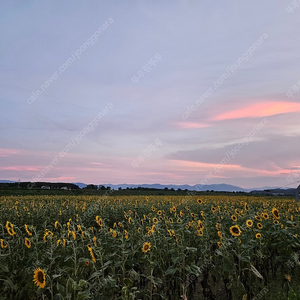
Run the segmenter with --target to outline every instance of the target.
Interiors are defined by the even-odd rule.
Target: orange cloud
[[[233,119],[248,118],[265,117],[280,114],[287,113],[300,112],[300,103],[288,102],[267,102],[263,103],[256,103],[248,106],[244,108],[231,111],[223,113],[213,118],[213,120],[218,120],[216,121]]]

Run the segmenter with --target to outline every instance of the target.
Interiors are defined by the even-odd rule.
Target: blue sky
[[[296,7],[289,13],[288,8],[293,2],[269,1],[250,1],[237,2],[227,1],[65,1],[1,1],[0,20],[1,31],[0,68],[1,109],[0,114],[0,178],[5,179],[27,181],[38,177],[43,181],[56,181],[98,183],[130,183],[197,184],[212,174],[207,183],[228,183],[248,188],[266,186],[282,186],[298,180],[299,153],[300,73],[299,63],[300,27],[300,7]],[[52,81],[39,96],[29,99],[48,80]],[[235,154],[225,164],[223,159],[228,151]],[[108,105],[112,106],[99,120],[95,119]],[[74,138],[81,132],[85,133],[74,144]],[[267,120],[259,130],[255,129],[262,120]],[[252,133],[249,143],[240,142]],[[57,163],[48,165],[58,155]],[[196,104],[206,94],[204,102]],[[188,111],[188,117],[182,117]]]

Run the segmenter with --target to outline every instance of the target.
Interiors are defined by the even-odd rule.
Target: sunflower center
[[[42,272],[38,272],[37,276],[38,280],[40,283],[44,283],[44,276]]]
[[[238,234],[239,233],[239,229],[235,227],[232,228],[233,233]]]

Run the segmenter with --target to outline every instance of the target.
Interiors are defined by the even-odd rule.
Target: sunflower
[[[232,215],[231,218],[235,223],[237,221],[237,217],[234,215]]]
[[[47,241],[48,232],[45,233],[43,238],[44,242],[48,242]]]
[[[263,220],[258,216],[255,216],[255,219],[260,222]]]
[[[284,275],[285,279],[287,279],[290,283],[291,279],[291,275],[286,274]]]
[[[217,232],[219,237],[222,239],[222,233],[223,232],[219,231]]]
[[[173,239],[177,242],[178,240],[177,235],[176,237],[175,232],[173,232],[172,235]]]
[[[63,246],[66,247],[66,239],[63,239]]]
[[[156,224],[158,223],[158,220],[155,216],[153,219],[153,223]]]
[[[176,207],[174,205],[172,208],[172,212],[176,212]]]
[[[262,227],[264,226],[260,223],[257,223],[257,227],[260,229],[264,228]]]
[[[59,238],[57,241],[57,245],[58,247],[61,241]]]
[[[197,203],[200,204],[204,203],[203,202],[202,199],[197,199]]]
[[[275,224],[279,224],[279,222],[276,218],[273,222]]]
[[[150,251],[151,247],[151,243],[149,242],[145,242],[143,245],[142,250],[145,254],[146,253],[149,251]]]
[[[234,236],[239,236],[241,235],[241,231],[238,225],[233,225],[235,226],[231,226],[230,229],[230,233]]]
[[[97,244],[97,239],[95,235],[92,239],[95,246],[96,248]]]
[[[217,242],[218,247],[221,248],[222,247],[222,243],[221,242]]]
[[[29,230],[28,227],[29,226],[25,224],[24,226],[26,231],[29,236],[32,236],[32,234]]]
[[[220,223],[216,223],[216,228],[218,231],[222,228],[221,227]]]
[[[160,210],[158,210],[157,213],[158,215],[162,215],[162,211]]]
[[[10,233],[8,234],[12,236],[16,235],[16,233],[14,229],[14,225],[10,223],[7,221],[6,226],[7,232]]]
[[[56,230],[58,227],[58,221],[56,221],[54,225]]]
[[[171,218],[169,218],[169,222],[172,223],[173,223],[173,219]]]
[[[181,219],[177,219],[177,223],[180,224],[182,223]]]
[[[269,219],[269,215],[267,213],[263,213],[262,216],[264,219]]]
[[[201,220],[198,220],[198,224],[197,224],[196,228],[203,229],[204,227]]]
[[[261,233],[258,233],[255,235],[256,239],[260,239],[261,237]]]
[[[92,247],[89,243],[87,246],[88,250],[89,251],[92,258],[93,262],[96,262],[96,259],[93,252]]]
[[[273,216],[277,219],[280,219],[280,216],[278,211],[277,208],[273,207],[272,212]]]
[[[90,254],[92,258],[93,262],[96,262],[96,259],[94,255],[93,251],[90,251]]]
[[[96,220],[97,224],[101,227],[103,226],[103,222],[101,218],[98,216],[96,216]]]
[[[140,233],[141,229],[142,228],[138,227],[137,232]]]
[[[189,230],[187,229],[189,229],[189,225],[187,225],[189,224],[185,225],[185,229]]]
[[[31,241],[26,237],[24,242],[26,246],[28,249],[31,248]]]
[[[41,269],[39,268],[34,271],[34,273],[33,280],[36,285],[40,288],[44,288],[46,284],[45,272]]]
[[[250,210],[249,209],[248,205],[247,204],[246,202],[244,205],[245,212],[246,211]]]
[[[125,239],[128,239],[129,237],[127,230],[125,230],[124,233]]]
[[[125,227],[124,226],[121,222],[118,222],[117,225],[121,228]],[[116,223],[114,223],[113,228],[116,228]],[[130,221],[131,222],[131,218],[130,216],[128,220]],[[129,224],[130,224],[130,223],[129,222]],[[130,220],[129,220],[129,219],[130,219]]]
[[[115,239],[117,236],[117,232],[116,231],[112,231],[112,235]]]
[[[196,231],[196,235],[199,236],[203,236],[204,235],[203,230],[200,229]]]
[[[8,232],[10,229],[10,222],[8,220],[6,223],[6,228]]]
[[[72,231],[72,236],[75,241],[76,239],[76,235],[75,231]]]
[[[194,218],[195,218],[195,214],[194,213],[190,213],[191,217]]]
[[[89,261],[85,261],[85,266],[89,266]]]
[[[185,215],[184,214],[181,210],[180,212],[180,216],[181,218]]]
[[[4,240],[2,239],[0,239],[0,244],[2,249],[5,248],[7,248],[8,244],[6,244],[8,243],[4,244]]]
[[[253,221],[252,220],[248,220],[247,219],[246,224],[248,227],[252,227],[253,223]]]

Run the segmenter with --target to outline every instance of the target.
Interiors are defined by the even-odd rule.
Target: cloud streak
[[[278,102],[275,101],[271,102],[267,102],[251,104],[246,106],[246,107],[230,111],[220,114],[214,117],[213,120],[218,121],[229,120],[234,119],[255,118],[272,116],[280,114],[284,114],[291,113],[300,112],[300,103],[278,101]]]

